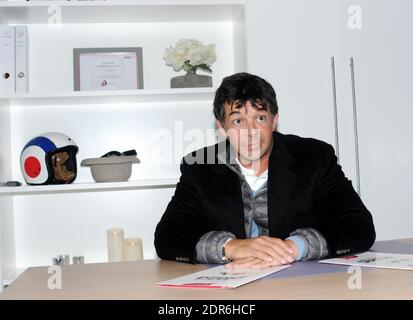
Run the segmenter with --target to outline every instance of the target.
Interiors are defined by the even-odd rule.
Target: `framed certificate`
[[[143,89],[143,73],[142,48],[77,48],[73,49],[74,79],[74,91],[96,91],[119,90],[130,90]]]

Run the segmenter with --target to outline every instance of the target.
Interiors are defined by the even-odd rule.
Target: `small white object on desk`
[[[291,266],[291,265],[276,266],[260,269],[227,269],[225,266],[221,265],[216,267],[210,268],[199,272],[193,273],[177,278],[166,281],[155,283],[158,285],[164,287],[196,288],[211,289],[226,289],[235,288],[259,279],[273,273],[278,272]]]
[[[129,238],[124,240],[124,251],[123,255],[124,261],[132,261],[143,260],[143,256],[142,239],[138,238]]]
[[[396,254],[392,253],[372,252],[368,251],[360,254],[354,254],[346,256],[339,258],[333,258],[320,261],[318,262],[323,263],[343,265],[348,265],[364,267],[381,268],[397,269],[406,270],[413,270],[413,255],[409,254]]]
[[[124,237],[124,233],[123,229],[119,228],[113,228],[108,230],[107,231],[107,239],[108,257],[108,261],[111,262],[116,262],[123,261],[123,251]]]

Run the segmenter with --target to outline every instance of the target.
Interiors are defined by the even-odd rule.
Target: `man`
[[[376,239],[372,217],[343,173],[331,146],[321,141],[276,132],[278,117],[278,108],[275,91],[269,83],[260,77],[246,73],[239,73],[225,78],[215,94],[214,111],[218,127],[226,135],[226,141],[197,151],[185,157],[181,165],[182,174],[174,195],[155,231],[155,247],[160,258],[193,263],[229,263],[228,267],[237,268],[243,267],[260,268],[291,263],[298,260],[320,259],[328,256],[332,257],[369,249]]]

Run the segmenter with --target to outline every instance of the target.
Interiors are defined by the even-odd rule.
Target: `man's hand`
[[[297,248],[293,241],[289,240],[284,241],[281,239],[264,236],[260,236],[260,237],[242,240],[234,239],[228,242],[225,248],[226,255],[232,262],[226,265],[229,268],[262,268],[264,267],[281,265],[294,262],[297,256]]]

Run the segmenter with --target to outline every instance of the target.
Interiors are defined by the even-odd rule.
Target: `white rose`
[[[163,58],[165,61],[167,65],[172,65],[173,63],[174,58],[175,54],[175,50],[171,47],[167,48],[166,48],[164,52]]]
[[[190,51],[202,46],[202,44],[201,42],[194,39],[180,39],[176,44],[176,49],[183,50],[187,52],[191,52]]]
[[[190,58],[190,64],[193,65],[208,64],[206,65],[211,66],[213,62],[215,62],[216,58],[215,49],[215,45],[207,45],[198,48],[192,52],[192,54]]]
[[[184,64],[187,59],[184,52],[180,52],[171,47],[168,48],[166,48],[163,57],[167,65],[172,66],[175,71],[177,71],[181,70]]]
[[[190,64],[194,66],[206,63],[209,67],[216,60],[215,45],[208,45],[204,46],[201,42],[194,39],[182,39],[177,41],[175,47],[169,46],[171,47],[166,48],[163,57],[167,65],[172,66],[175,71],[178,71],[182,69],[186,61],[189,61]]]
[[[204,63],[205,55],[204,50],[205,52],[204,47],[199,47],[191,52],[190,59],[190,64],[195,66],[200,64]]]

